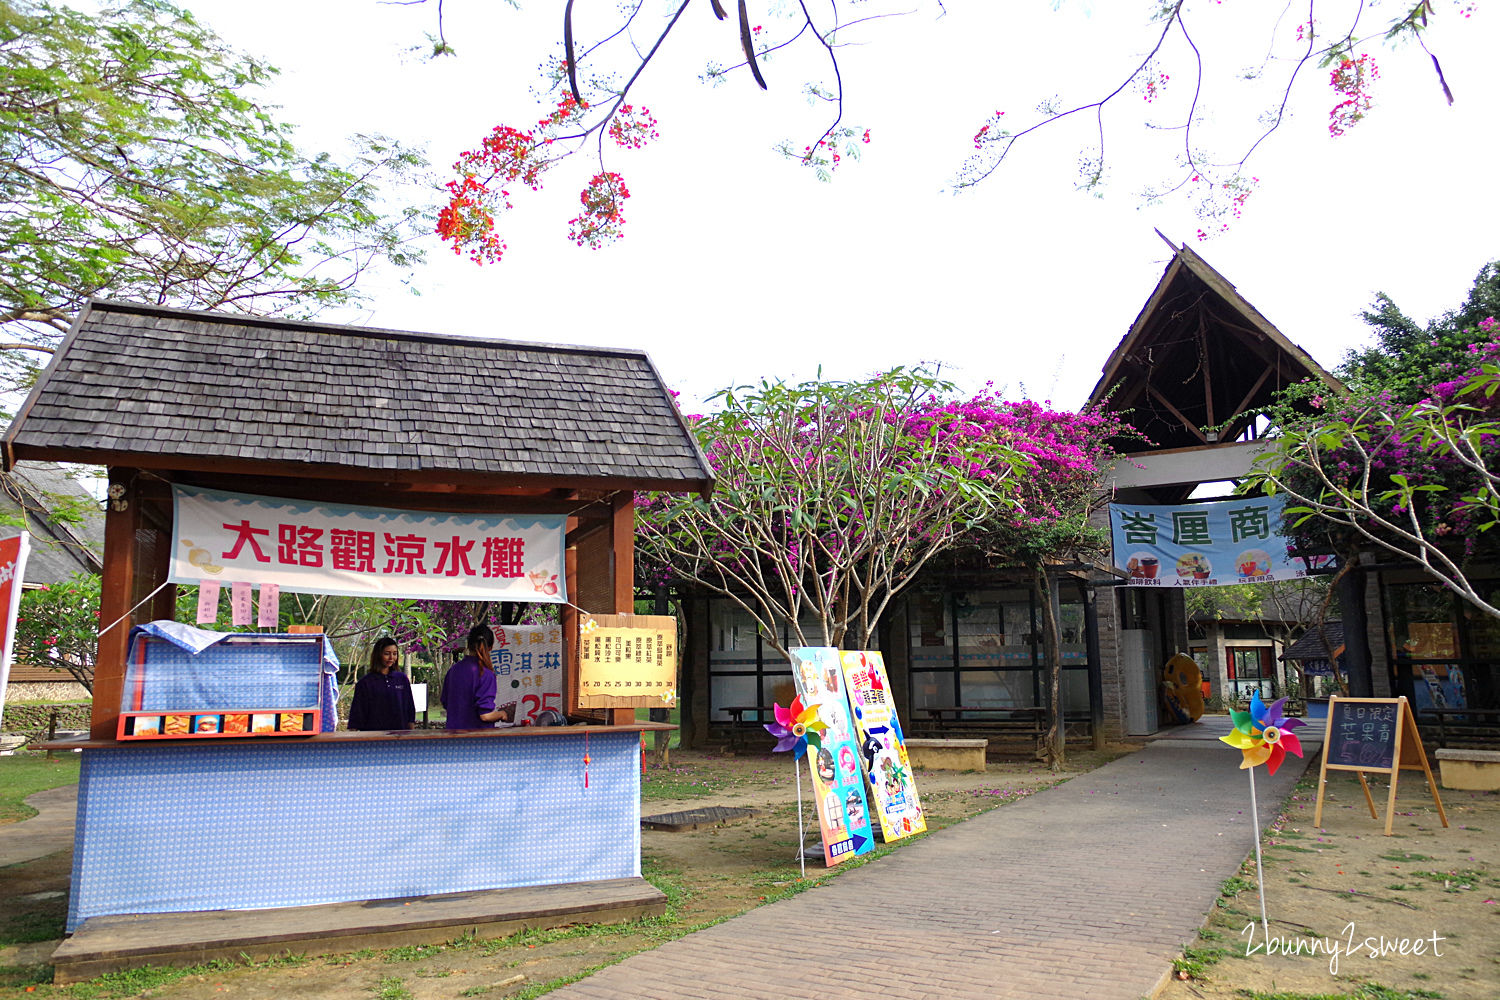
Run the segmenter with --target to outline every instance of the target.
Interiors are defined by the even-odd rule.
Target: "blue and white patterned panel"
[[[222,641],[196,654],[165,640],[139,634],[133,636],[124,695],[128,701],[143,677],[141,711],[166,711],[312,707],[319,705],[323,657],[319,642],[303,641]],[[136,643],[145,643],[145,667],[138,666],[134,649]],[[123,704],[122,710],[134,710],[132,704]]]
[[[639,733],[591,733],[588,789],[584,789],[584,734],[295,745],[257,744],[153,746],[84,750],[68,931],[95,915],[276,907],[639,876]]]

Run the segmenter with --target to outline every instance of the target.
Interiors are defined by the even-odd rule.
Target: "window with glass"
[[[1272,649],[1268,647],[1240,647],[1228,646],[1226,650],[1227,665],[1231,695],[1237,700],[1250,697],[1252,693],[1259,692],[1263,699],[1269,700],[1275,697],[1276,691],[1272,666]]]
[[[1045,704],[1040,616],[1030,589],[1017,587],[953,592],[917,592],[908,601],[911,702],[915,717],[922,718],[923,710],[960,707],[982,709],[1028,708]],[[1062,695],[1065,711],[1081,714],[1089,712],[1088,652],[1082,591],[1075,585],[1063,585],[1059,612],[1060,654],[1064,668]]]
[[[789,703],[792,684],[790,664],[762,639],[755,621],[748,612],[726,599],[716,599],[709,602],[710,636],[709,667],[710,699],[710,721],[729,722],[736,717],[728,710],[735,709],[742,721],[760,720],[763,710],[774,702]]]
[[[1383,589],[1387,626],[1398,692],[1408,696],[1416,710],[1500,707],[1500,621],[1486,615],[1438,585],[1429,583],[1389,584]]]

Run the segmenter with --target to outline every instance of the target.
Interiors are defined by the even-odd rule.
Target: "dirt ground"
[[[1349,773],[1330,773],[1321,829],[1313,827],[1318,771],[1315,764],[1300,784],[1263,848],[1271,955],[1265,953],[1253,857],[1242,871],[1243,881],[1231,880],[1196,949],[1190,949],[1175,980],[1158,995],[1163,1000],[1327,997],[1351,995],[1376,1000],[1442,996],[1448,1000],[1497,1000],[1500,996],[1500,794],[1438,789],[1450,823],[1444,830],[1422,773],[1406,772],[1401,776],[1392,837],[1383,836],[1388,785],[1381,775],[1369,779],[1380,819],[1372,819],[1356,779]],[[1307,951],[1314,940],[1324,942],[1316,954]],[[1302,942],[1302,954],[1282,954]]]
[[[795,779],[787,755],[731,756],[673,751],[670,767],[650,769],[644,783],[642,812],[647,816],[707,806],[740,806],[758,810],[757,817],[728,825],[683,832],[642,831],[643,872],[670,896],[667,917],[619,927],[581,927],[527,933],[496,941],[468,941],[245,966],[226,963],[190,972],[143,970],[69,987],[52,987],[46,957],[54,947],[65,909],[70,857],[68,852],[0,871],[0,897],[8,902],[0,923],[4,940],[50,939],[0,947],[0,997],[146,997],[185,1000],[311,996],[336,1000],[430,1000],[477,996],[527,997],[707,924],[812,887],[838,873],[825,870],[821,860],[808,859],[805,881],[799,872]],[[917,771],[916,778],[931,829],[938,829],[1041,790],[1061,779],[1038,763],[991,761],[984,772]],[[1129,750],[1122,746],[1103,753],[1074,752],[1064,779]],[[807,795],[809,844],[816,844],[817,824]],[[878,848],[873,864],[891,848]]]

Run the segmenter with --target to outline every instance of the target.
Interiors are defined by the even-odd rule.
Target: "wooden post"
[[[158,500],[151,504],[152,510],[142,512],[143,526],[149,526],[155,534],[152,587],[162,587],[147,605],[150,620],[175,620],[177,592],[177,585],[160,586],[169,578],[172,555],[172,508],[170,502]]]
[[[578,632],[580,624],[577,610],[573,603],[578,600],[577,581],[577,548],[570,547],[565,550],[565,587],[569,602],[560,608],[565,685],[564,702],[567,706],[566,714],[572,715],[581,712]],[[566,530],[571,531],[576,524],[576,519],[569,517]]]
[[[135,469],[111,468],[109,474],[100,611],[100,629],[108,628],[100,636],[94,671],[90,735],[97,740],[115,740],[124,685],[129,632],[134,622],[128,614],[133,604],[137,554],[137,531],[141,524],[139,499],[133,489]]]
[[[632,491],[617,491],[612,498],[613,510],[609,525],[612,581],[613,609],[616,614],[634,614],[634,495]],[[634,708],[608,709],[608,722],[612,725],[628,725],[635,723],[636,713]]]
[[[1086,585],[1083,590],[1086,647],[1087,653],[1091,740],[1092,749],[1098,751],[1104,749],[1105,742],[1103,728],[1104,715],[1101,650],[1099,639],[1099,627],[1096,589]],[[1113,601],[1113,592],[1109,594]]]

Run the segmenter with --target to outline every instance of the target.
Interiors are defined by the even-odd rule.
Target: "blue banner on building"
[[[1110,504],[1110,512],[1114,565],[1129,576],[1129,585],[1172,587],[1214,586],[1304,578],[1310,567],[1304,559],[1289,554],[1287,542],[1280,533],[1283,517],[1283,497],[1248,497],[1216,502],[1176,505]]]

